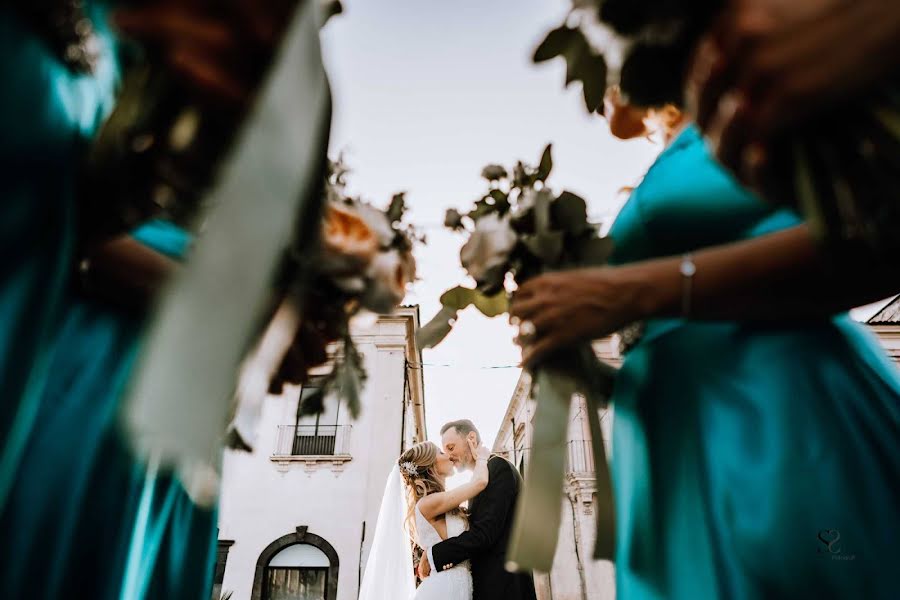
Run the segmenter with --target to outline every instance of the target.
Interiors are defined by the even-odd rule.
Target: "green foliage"
[[[503,166],[494,164],[491,164],[484,167],[482,171],[481,176],[489,181],[495,181],[507,178],[507,172]]]
[[[353,419],[358,418],[361,408],[361,392],[367,378],[362,356],[356,347],[348,330],[344,335],[342,351],[334,358],[334,362],[331,372],[321,378],[311,393],[304,395],[301,403],[298,407],[298,412],[300,416],[321,414],[325,409],[324,402],[326,397],[333,394],[344,400]]]
[[[567,191],[563,191],[550,208],[552,221],[555,227],[568,233],[576,236],[584,232],[590,228],[587,217],[587,208],[585,200],[573,193]]]
[[[575,267],[601,265],[609,256],[611,242],[598,236],[598,229],[588,221],[586,200],[567,190],[557,195],[545,184],[553,169],[552,143],[543,148],[537,168],[520,161],[509,171],[497,163],[488,165],[480,173],[490,186],[485,195],[476,201],[470,211],[464,214],[455,209],[447,210],[444,225],[455,231],[464,231],[471,237],[463,249],[465,266],[477,282],[477,289],[458,286],[447,291],[441,297],[442,310],[418,332],[420,348],[434,347],[450,333],[460,310],[473,305],[489,318],[508,312],[508,300],[504,285],[510,276],[519,284],[543,272]],[[480,221],[490,215],[495,215],[493,219]]]
[[[571,28],[564,24],[548,33],[534,53],[533,61],[538,64],[561,56],[567,63],[565,86],[577,81],[582,83],[585,106],[590,113],[602,112],[607,79],[607,65],[603,56],[594,53],[582,31],[576,28]]]
[[[445,212],[444,226],[450,229],[455,230],[464,229],[463,220],[463,215],[458,210],[450,208]]]
[[[446,291],[439,300],[444,307],[459,311],[473,305],[487,317],[492,318],[505,313],[508,309],[508,301],[505,293],[500,293],[488,296],[475,289],[458,286]]]
[[[538,181],[544,182],[550,174],[553,166],[552,153],[552,144],[548,144],[543,151],[535,178]]]
[[[487,295],[476,289],[457,286],[445,292],[440,299],[442,306],[442,310],[417,332],[417,341],[421,349],[433,348],[442,341],[450,333],[460,310],[473,306],[486,316],[492,318],[508,312],[508,298],[504,290],[492,295]]]
[[[533,256],[540,260],[541,263],[547,267],[556,267],[558,264],[562,255],[564,240],[564,233],[560,231],[549,231],[532,235],[523,236],[522,242],[527,248]]]
[[[386,213],[388,220],[393,224],[402,220],[406,209],[405,198],[405,192],[401,192],[393,195]]]

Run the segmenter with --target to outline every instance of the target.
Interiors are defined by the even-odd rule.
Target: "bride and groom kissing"
[[[507,573],[505,557],[511,531],[515,503],[522,484],[521,476],[513,465],[501,457],[492,455],[482,444],[480,435],[470,420],[448,422],[441,430],[443,450],[431,442],[419,443],[402,453],[388,479],[360,592],[359,600],[535,600],[536,595],[531,573]],[[472,480],[452,490],[445,489],[445,480],[455,472],[472,471]],[[417,571],[423,581],[416,590],[410,539],[424,551]],[[467,500],[469,508],[465,510],[460,506]]]

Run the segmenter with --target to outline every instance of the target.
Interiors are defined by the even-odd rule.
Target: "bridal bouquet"
[[[599,235],[599,226],[588,221],[586,201],[570,191],[555,192],[545,183],[552,171],[552,153],[549,144],[536,167],[519,162],[510,170],[492,163],[481,171],[488,189],[466,214],[452,208],[446,212],[445,226],[468,237],[460,252],[461,264],[476,282],[476,288],[457,286],[441,295],[442,310],[418,332],[421,348],[432,348],[449,334],[461,310],[473,305],[489,318],[507,313],[509,294],[525,280],[545,272],[605,264],[612,248],[611,239]],[[610,394],[614,369],[598,360],[590,344],[586,342],[555,355],[532,371],[537,406],[533,444],[524,491],[521,495],[508,559],[519,568],[550,571],[559,528],[561,492],[564,478],[566,437],[572,394],[583,393],[591,406],[590,418],[600,500],[598,554],[609,558],[611,554],[611,496],[598,413]],[[528,323],[521,323],[519,338],[529,337]]]
[[[281,299],[256,347],[246,361],[239,378],[237,412],[229,433],[229,443],[236,447],[250,446],[262,399],[268,393],[280,394],[284,384],[305,384],[316,371],[318,382],[315,393],[306,396],[298,409],[301,414],[317,414],[324,410],[323,399],[333,391],[345,400],[354,419],[360,412],[360,390],[366,378],[362,357],[355,345],[350,332],[351,318],[363,311],[379,314],[392,312],[403,299],[407,285],[416,278],[416,265],[412,253],[413,245],[421,239],[412,227],[404,224],[405,202],[403,193],[395,194],[385,210],[346,193],[346,166],[339,160],[329,164],[324,186],[324,206],[317,250],[311,254],[293,251],[286,253]],[[321,374],[324,365],[328,365],[326,373]]]
[[[898,203],[886,201],[900,185],[897,157],[900,150],[900,88],[895,77],[840,107],[782,135],[769,146],[766,167],[756,183],[764,198],[792,206],[803,213],[814,231],[828,242],[857,245],[885,256],[898,250],[898,237],[893,233],[900,218]],[[591,112],[602,112],[606,86],[618,85],[625,101],[639,106],[682,105],[685,72],[697,42],[726,5],[725,0],[650,0],[636,3],[632,0],[573,0],[573,7],[563,24],[549,32],[534,54],[534,61],[538,63],[561,57],[567,64],[566,84],[582,81],[586,108]]]

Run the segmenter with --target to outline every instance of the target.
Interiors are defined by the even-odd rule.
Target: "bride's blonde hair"
[[[417,540],[415,508],[419,500],[430,494],[444,492],[446,487],[436,471],[436,460],[440,450],[434,442],[426,441],[415,445],[404,452],[397,461],[407,492],[407,514],[405,523],[408,532],[413,540]],[[457,514],[465,518],[464,512],[459,508],[451,509],[447,514]]]

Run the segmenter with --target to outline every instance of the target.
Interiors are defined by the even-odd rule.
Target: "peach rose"
[[[322,239],[323,259],[323,270],[339,276],[350,276],[363,273],[378,251],[379,241],[376,234],[359,213],[351,207],[329,202],[325,210]]]

